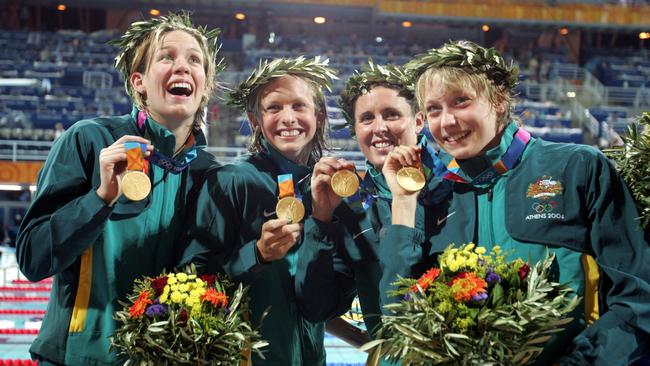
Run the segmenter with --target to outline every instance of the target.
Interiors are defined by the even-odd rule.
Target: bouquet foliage
[[[485,248],[470,243],[459,247],[450,246],[438,257],[439,267],[430,269],[417,279],[401,278],[395,284],[398,288],[392,293],[404,298],[399,302],[385,306],[393,314],[382,318],[382,325],[375,340],[364,345],[363,350],[373,349],[375,360],[381,356],[391,361],[401,361],[402,365],[524,365],[530,363],[542,352],[544,345],[554,333],[562,331],[562,326],[573,320],[565,316],[576,307],[578,298],[572,294],[571,289],[549,280],[550,268],[554,260],[554,255],[550,254],[542,261],[531,267],[521,259],[507,261],[503,252],[497,245],[487,254]]]
[[[606,155],[615,161],[618,172],[625,181],[636,201],[640,216],[641,224],[646,230],[650,229],[650,134],[648,131],[650,124],[650,113],[646,112],[638,118],[636,122],[628,126],[626,134],[621,135],[624,145],[605,150]]]
[[[233,366],[243,364],[248,361],[250,349],[260,354],[260,348],[268,344],[260,339],[260,333],[249,324],[246,290],[241,284],[236,285],[221,275],[197,275],[192,265],[182,272],[163,274],[155,278],[146,277],[135,281],[133,293],[128,297],[128,303],[120,301],[124,309],[116,312],[114,317],[119,324],[112,340],[112,346],[128,357],[127,365],[224,365]]]

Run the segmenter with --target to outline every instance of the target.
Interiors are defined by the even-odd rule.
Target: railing
[[[36,161],[41,161],[46,159],[53,142],[14,140],[0,140],[0,160],[21,161],[27,160]],[[206,151],[213,154],[221,164],[226,164],[233,163],[247,153],[246,149],[242,147],[208,147]],[[364,164],[365,158],[360,151],[355,151],[339,149],[333,149],[330,154],[354,162],[358,169],[365,169]]]

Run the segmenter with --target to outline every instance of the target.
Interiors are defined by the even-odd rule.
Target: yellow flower
[[[183,293],[185,293],[189,291],[189,285],[187,283],[183,283],[178,286],[178,290]]]
[[[196,278],[195,281],[196,286],[199,287],[205,287],[205,282],[199,278]]]
[[[168,285],[167,284],[164,288],[159,300],[161,304],[162,303],[166,303],[169,295],[170,290],[170,286]]]
[[[178,291],[179,287],[179,285],[177,284],[172,284],[170,288],[172,292],[173,291]]]
[[[189,274],[191,275],[187,275],[187,279],[189,280],[193,280],[197,278],[196,274]]]
[[[173,275],[175,274],[169,274],[168,277],[167,283],[168,285],[172,285],[177,283],[177,278]]]
[[[478,247],[473,251],[477,254],[481,255],[486,253],[486,249],[483,247]]]
[[[464,251],[468,251],[468,252],[474,249],[475,248],[475,244],[473,243],[469,243],[469,245],[468,243],[464,249]]]
[[[183,272],[176,274],[176,278],[177,278],[179,282],[186,282],[188,279],[188,275],[185,273],[181,273]]]
[[[173,291],[175,292],[172,292],[170,297],[171,301],[175,303],[179,303],[179,304],[183,302],[183,297],[181,293],[177,291]]]
[[[499,254],[501,251],[501,250],[500,246],[494,246],[492,250],[495,254]]]

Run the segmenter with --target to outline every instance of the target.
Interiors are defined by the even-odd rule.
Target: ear
[[[415,128],[416,134],[420,134],[424,127],[426,122],[426,119],[424,115],[425,114],[420,111],[416,113],[415,118]]]
[[[132,87],[135,91],[143,95],[146,95],[146,90],[144,86],[144,82],[142,73],[137,72],[133,72],[130,76],[129,80]]]
[[[256,117],[255,118],[255,114],[251,112],[247,112],[246,114],[252,129],[259,128],[259,124]]]
[[[501,116],[505,114],[506,110],[506,104],[505,102],[501,102],[496,106],[495,110],[498,116]]]

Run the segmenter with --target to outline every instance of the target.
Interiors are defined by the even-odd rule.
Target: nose
[[[280,119],[280,123],[284,124],[285,125],[290,125],[296,123],[297,121],[296,113],[295,112],[291,106],[290,106],[283,108],[281,112],[279,117]]]
[[[384,133],[388,130],[386,122],[381,116],[377,116],[379,117],[376,117],[374,122],[373,125],[373,132],[376,134],[380,134]]]
[[[174,73],[189,73],[190,71],[188,61],[181,57],[179,57],[175,60],[174,65]]]
[[[449,126],[454,125],[456,124],[456,120],[454,115],[447,110],[443,110],[442,112],[441,121],[442,126]]]

